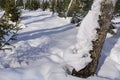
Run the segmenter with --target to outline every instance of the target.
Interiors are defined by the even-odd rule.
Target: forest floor
[[[20,27],[24,29],[19,31],[17,36],[17,40],[13,41],[10,43],[14,46],[10,46],[12,49],[12,51],[7,51],[9,50],[4,51],[0,51],[0,80],[120,80],[120,25],[116,25],[116,34],[114,35],[108,34],[102,50],[101,55],[100,63],[98,67],[98,71],[96,76],[92,76],[86,79],[75,77],[70,75],[70,71],[66,68],[70,67],[66,64],[70,61],[66,62],[66,55],[68,59],[73,57],[71,56],[67,55],[73,45],[77,44],[77,38],[78,28],[80,27],[75,27],[75,25],[74,24],[70,24],[70,18],[61,18],[57,16],[57,14],[52,15],[52,13],[48,11],[43,11],[39,9],[40,10],[33,11],[23,10],[22,13]],[[113,21],[120,21],[120,19],[117,19]],[[0,12],[1,17],[3,12]]]

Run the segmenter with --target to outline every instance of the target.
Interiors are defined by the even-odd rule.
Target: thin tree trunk
[[[93,44],[93,50],[90,51],[91,56],[92,60],[86,67],[79,71],[78,72],[74,69],[72,73],[72,75],[74,75],[80,77],[86,78],[90,76],[95,74],[96,72],[99,61],[101,50],[106,37],[107,33],[109,29],[109,27],[111,23],[112,16],[114,11],[114,6],[111,0],[103,0],[102,4],[101,2],[101,7],[100,12],[101,10],[101,15],[99,17],[98,24],[99,22],[100,29],[97,29],[98,39],[92,42]]]
[[[73,0],[71,0],[68,6],[68,8],[66,12],[66,17],[67,17],[69,10],[73,2]]]
[[[4,15],[5,17],[5,12],[0,18],[0,24],[2,22]]]
[[[72,10],[73,10],[76,4],[76,0],[71,0],[68,6],[68,9],[67,9],[65,17],[69,16],[69,15],[71,11]]]
[[[23,8],[25,11],[26,8],[26,4],[25,6],[26,2],[27,1],[23,0]]]

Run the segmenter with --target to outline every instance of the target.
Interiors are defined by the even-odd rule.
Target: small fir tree
[[[19,10],[15,4],[15,1],[13,0],[6,0],[5,8],[5,12],[3,16],[2,18],[1,16],[0,23],[0,50],[5,49],[3,48],[5,45],[9,45],[9,41],[15,39],[16,32],[20,29],[17,27],[18,21],[19,23],[20,14]],[[9,36],[12,35],[10,38],[10,40],[9,38],[8,40],[4,37]]]
[[[57,12],[59,17],[65,17],[65,14],[67,6],[64,0],[57,0],[56,11]]]
[[[40,5],[38,0],[27,0],[26,5],[25,3],[26,9],[32,10],[36,10],[41,7],[40,6]]]
[[[0,8],[4,10],[5,6],[5,4],[6,0],[0,0]]]
[[[5,16],[6,18],[12,20],[10,21],[17,22],[18,21],[20,17],[20,13],[22,13],[20,11],[15,4],[15,1],[13,0],[6,0],[5,9]]]
[[[49,2],[47,1],[43,1],[41,5],[42,10],[44,11],[49,8]]]
[[[17,0],[16,5],[18,6],[16,7],[20,7],[23,8],[24,4],[23,5],[23,0]]]

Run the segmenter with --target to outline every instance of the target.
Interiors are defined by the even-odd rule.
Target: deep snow
[[[100,61],[98,72],[98,76],[92,76],[86,79],[79,78],[69,75],[70,71],[73,67],[67,64],[72,62],[67,59],[72,59],[74,55],[69,54],[69,57],[68,55],[69,51],[70,53],[75,51],[73,51],[73,45],[75,45],[77,41],[78,28],[74,25],[69,23],[70,19],[71,18],[60,18],[56,15],[52,15],[52,13],[48,11],[44,11],[44,12],[40,10],[34,11],[24,11],[23,9],[21,18],[22,20],[20,25],[24,28],[18,32],[18,38],[16,41],[12,41],[11,44],[15,47],[10,47],[14,49],[11,51],[0,52],[0,80],[111,80],[111,79],[115,80],[119,80],[120,78],[120,68],[119,64],[120,58],[119,60],[120,52],[119,48],[120,46],[120,29],[118,24],[117,29],[117,34],[113,36],[109,34],[108,35],[105,42],[102,52],[101,63]],[[97,77],[100,76],[102,77]],[[69,66],[69,70],[68,69]]]

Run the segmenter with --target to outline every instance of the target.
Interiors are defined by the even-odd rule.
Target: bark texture
[[[96,72],[99,61],[101,50],[106,37],[107,33],[109,29],[109,27],[111,23],[112,16],[114,11],[114,7],[111,1],[109,0],[104,0],[101,4],[101,10],[100,8],[101,12],[101,16],[100,14],[98,22],[100,27],[101,28],[97,29],[98,40],[97,38],[97,40],[92,42],[93,44],[93,50],[90,51],[91,56],[92,60],[86,67],[81,70],[77,72],[75,69],[73,70],[72,75],[74,75],[78,77],[86,78],[90,76],[95,74]]]

